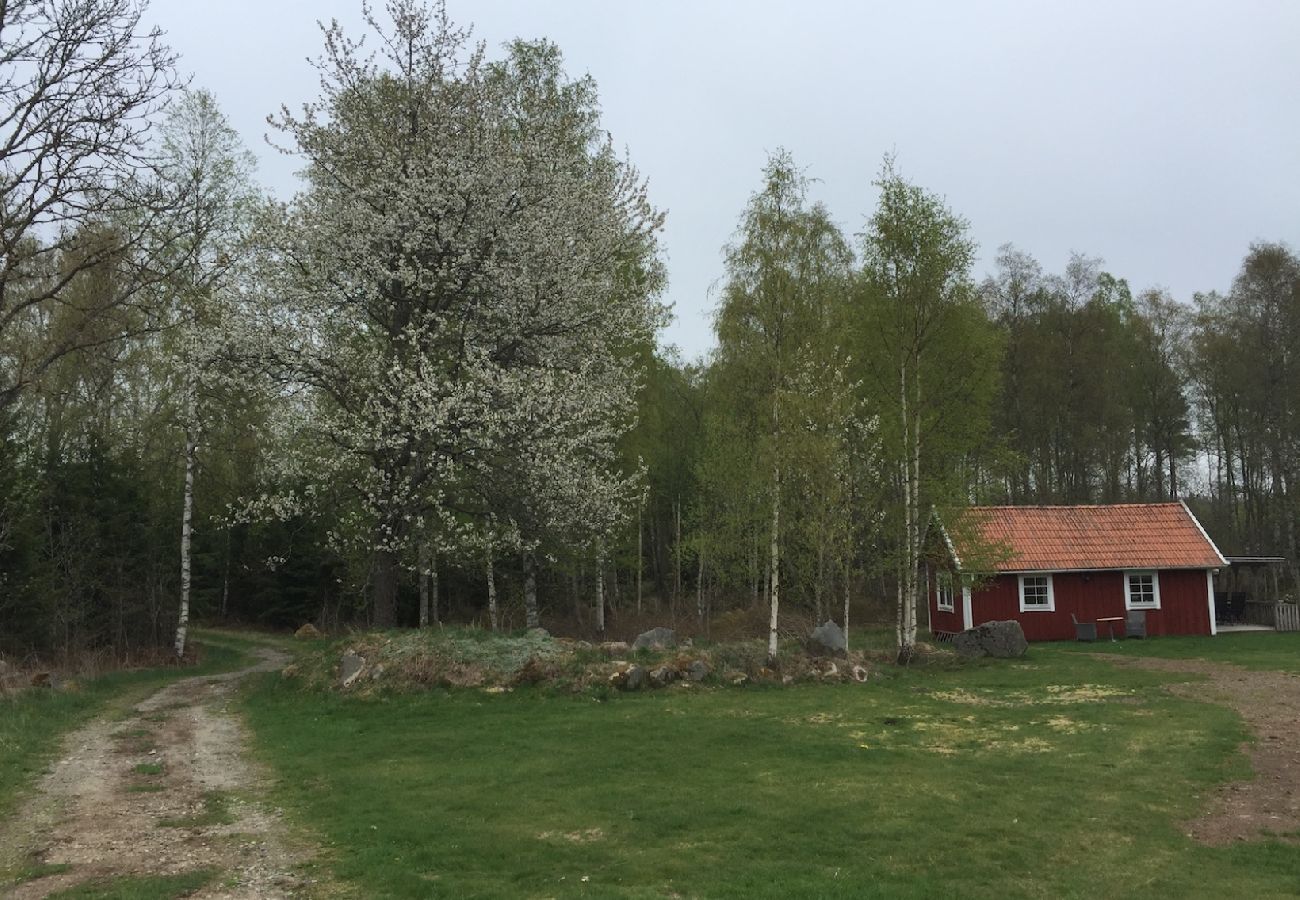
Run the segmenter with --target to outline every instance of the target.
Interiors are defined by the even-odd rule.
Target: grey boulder
[[[847,641],[843,631],[834,621],[829,620],[813,629],[807,643],[808,652],[814,656],[833,656],[844,657],[847,653]]]
[[[673,629],[660,626],[651,629],[639,635],[633,643],[633,650],[674,648],[678,645]]]
[[[1016,658],[1025,656],[1028,646],[1020,623],[1013,620],[987,622],[966,630],[954,636],[952,643],[955,651],[960,655],[967,658],[978,658],[986,656],[997,658]]]

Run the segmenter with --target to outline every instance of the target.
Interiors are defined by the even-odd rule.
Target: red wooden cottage
[[[1021,623],[1027,640],[1067,640],[1076,637],[1075,623],[1099,623],[1098,632],[1103,639],[1115,627],[1122,637],[1129,611],[1144,610],[1147,635],[1215,634],[1213,572],[1229,564],[1185,504],[1175,503],[1076,506],[1020,506],[972,507],[962,512],[947,530],[940,524],[944,559],[930,566],[927,582],[930,627],[935,634],[955,633],[987,621],[1015,619]]]

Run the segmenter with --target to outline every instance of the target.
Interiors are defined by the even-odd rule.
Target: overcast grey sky
[[[940,194],[969,221],[982,250],[976,275],[986,273],[998,246],[1009,241],[1034,254],[1049,272],[1063,269],[1071,249],[1100,257],[1136,290],[1160,285],[1185,301],[1196,291],[1227,288],[1252,240],[1300,241],[1300,7],[1292,0],[1197,2],[830,2],[535,0],[449,0],[449,14],[492,48],[513,37],[548,37],[562,48],[571,74],[591,73],[598,83],[605,125],[650,181],[653,199],[669,213],[664,239],[676,318],[664,337],[690,358],[711,348],[712,288],[722,274],[721,255],[769,152],[784,145],[818,182],[814,191],[848,232],[856,234],[875,203],[872,179],[885,152],[896,151],[903,175]],[[293,194],[298,163],[265,146],[265,116],[284,102],[294,106],[317,96],[317,76],[305,60],[322,46],[316,20],[334,17],[360,34],[360,0],[154,0],[150,16],[166,30],[194,84],[211,90],[259,159],[261,180],[283,198]]]

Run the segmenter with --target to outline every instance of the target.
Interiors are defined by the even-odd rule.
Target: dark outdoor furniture
[[[1080,622],[1072,612],[1071,617],[1076,629],[1076,641],[1092,642],[1097,640],[1097,627],[1095,623],[1087,622]]]
[[[1146,625],[1146,610],[1131,610],[1127,612],[1125,634],[1126,638],[1144,638],[1147,636]]]
[[[1105,623],[1107,624],[1109,638],[1111,642],[1115,642],[1115,622],[1124,621],[1124,617],[1118,616],[1112,617],[1100,617],[1096,620],[1098,624]]]

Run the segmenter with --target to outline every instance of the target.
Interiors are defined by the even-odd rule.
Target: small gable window
[[[1158,575],[1155,571],[1129,571],[1125,573],[1126,591],[1126,609],[1132,610],[1139,609],[1160,609],[1160,599]]]
[[[1031,575],[1019,575],[1020,611],[1054,611],[1054,595],[1052,578],[1051,574]]]
[[[940,572],[937,577],[937,608],[941,611],[954,612],[954,587],[952,574],[948,572]]]

